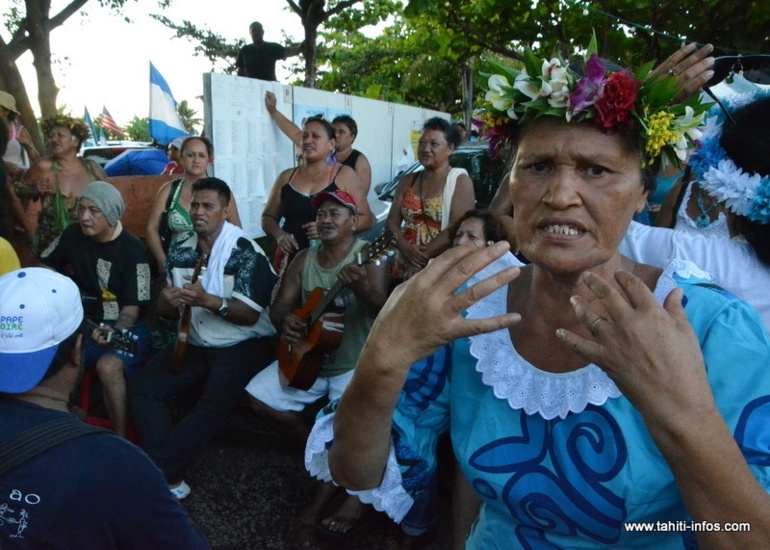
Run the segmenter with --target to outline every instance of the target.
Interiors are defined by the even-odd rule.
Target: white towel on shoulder
[[[441,230],[445,229],[449,226],[450,220],[451,204],[457,181],[460,175],[464,174],[468,174],[466,170],[462,168],[452,168],[447,175],[444,187],[443,196],[441,226]]]

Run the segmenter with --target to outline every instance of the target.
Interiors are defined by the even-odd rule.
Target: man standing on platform
[[[190,310],[189,326],[180,326],[180,333],[186,333],[189,344],[182,361],[175,369],[172,350],[158,356],[129,381],[131,408],[142,445],[164,474],[174,496],[180,500],[190,494],[190,488],[183,480],[184,473],[210,440],[237,402],[248,380],[272,360],[274,329],[266,312],[276,279],[268,260],[256,244],[238,227],[226,221],[231,201],[231,191],[223,180],[211,177],[198,180],[193,186],[190,211],[195,235],[169,250],[166,267],[169,284],[161,293],[158,300],[158,313],[166,318],[179,318],[181,310]],[[168,402],[179,394],[203,382],[202,394],[190,411],[176,423]],[[205,263],[208,267],[194,283],[190,279],[196,267]]]
[[[236,60],[237,75],[252,78],[268,81],[276,81],[275,65],[277,61],[298,55],[304,47],[304,42],[294,46],[285,47],[277,43],[264,41],[264,30],[260,22],[252,22],[249,28],[253,43],[245,46],[241,49]]]

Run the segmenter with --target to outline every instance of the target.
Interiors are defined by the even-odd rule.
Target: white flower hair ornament
[[[719,143],[726,123],[731,123],[722,109],[714,106],[708,114],[701,142],[689,162],[695,180],[704,191],[724,204],[729,210],[738,215],[744,216],[759,224],[770,224],[770,177],[748,173],[736,165]],[[748,104],[761,98],[770,96],[770,91],[757,91],[721,100],[725,107],[731,113]]]

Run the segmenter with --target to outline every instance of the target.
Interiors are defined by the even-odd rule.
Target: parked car
[[[80,153],[83,158],[90,158],[99,164],[103,167],[108,162],[127,150],[136,149],[153,149],[152,144],[148,142],[139,142],[121,141],[119,142],[109,142],[105,145],[91,146],[82,147]]]

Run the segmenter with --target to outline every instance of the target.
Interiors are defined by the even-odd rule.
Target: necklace
[[[312,182],[315,183],[318,176],[325,172],[325,169],[323,168],[315,173],[316,174],[311,174],[308,167],[306,167],[306,171],[308,175],[309,175]]]
[[[698,192],[696,197],[696,201],[699,209],[701,213],[696,217],[696,223],[697,227],[702,229],[707,227],[713,222],[709,214],[717,205],[719,203],[715,200],[707,209],[704,207],[703,198],[703,192],[699,187]]]

